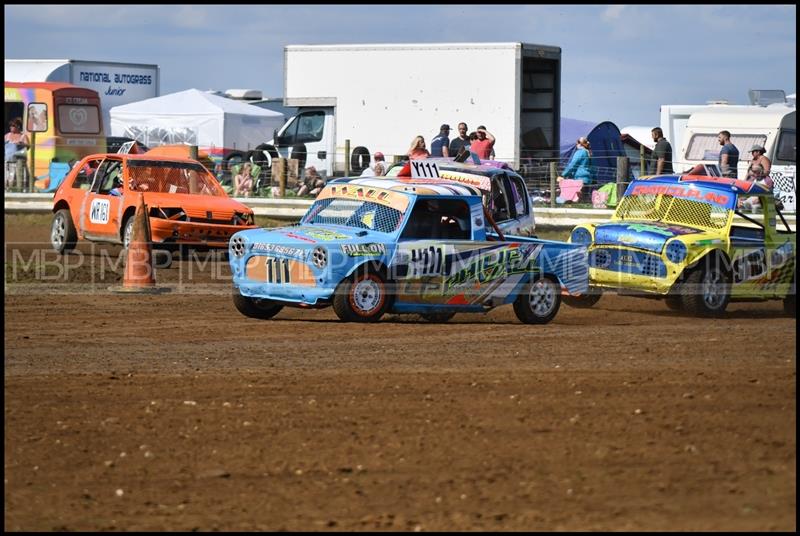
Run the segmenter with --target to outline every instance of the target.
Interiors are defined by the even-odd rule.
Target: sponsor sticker
[[[351,257],[376,256],[384,255],[386,252],[386,247],[384,244],[376,243],[367,243],[365,244],[341,244],[342,251],[347,255]]]

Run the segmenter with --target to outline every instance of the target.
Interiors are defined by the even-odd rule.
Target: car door
[[[81,212],[81,229],[86,239],[113,240],[119,239],[119,231],[123,196],[119,195],[113,195],[112,190],[122,182],[122,159],[109,156],[98,163],[91,186],[84,200]]]

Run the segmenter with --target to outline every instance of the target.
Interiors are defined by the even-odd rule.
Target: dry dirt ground
[[[520,325],[509,305],[483,315],[458,315],[446,324],[428,324],[411,317],[389,316],[376,325],[342,324],[331,310],[284,309],[273,321],[256,321],[239,315],[230,301],[229,271],[225,262],[186,260],[156,271],[157,282],[172,292],[146,296],[109,293],[108,287],[119,283],[122,268],[113,265],[120,248],[85,245],[65,262],[46,252],[47,226],[6,215],[5,318],[4,526],[11,531],[261,530],[431,531],[438,530],[634,530],[795,531],[796,527],[796,320],[783,316],[780,302],[732,304],[724,320],[700,320],[673,313],[661,302],[609,295],[588,311],[563,306],[555,321],[545,326]]]

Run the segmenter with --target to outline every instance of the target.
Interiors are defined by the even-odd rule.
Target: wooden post
[[[196,145],[191,145],[189,148],[189,157],[194,160],[198,160],[198,146]]]
[[[618,156],[617,159],[616,180],[617,188],[617,201],[621,200],[627,186],[627,182],[629,169],[629,161],[628,157],[622,157]]]
[[[294,188],[298,183],[300,174],[299,165],[299,159],[289,159],[288,162],[286,176],[285,187]]]
[[[272,163],[271,175],[273,180],[277,180],[279,188],[279,196],[282,196],[285,187],[286,165],[287,167],[286,158],[273,158]],[[272,193],[272,197],[277,197],[273,186],[271,191]]]
[[[640,177],[646,174],[645,149],[644,144],[640,144]]]
[[[558,165],[559,164],[555,161],[550,162],[550,193],[551,191],[550,207],[553,208],[556,206],[556,198],[557,196],[556,191],[557,187]]]
[[[350,175],[350,139],[345,139],[345,149],[344,176],[346,177]]]
[[[285,197],[286,182],[287,180],[288,164],[287,159],[281,158],[282,163],[281,172],[279,176],[279,195],[281,198]]]

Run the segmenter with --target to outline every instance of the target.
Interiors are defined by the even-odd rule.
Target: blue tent
[[[592,152],[592,162],[595,169],[594,184],[603,184],[616,181],[617,156],[627,156],[621,137],[620,129],[612,122],[608,121],[598,123],[562,117],[560,124],[560,169],[564,169],[575,151],[577,139],[583,136],[590,141]],[[633,180],[633,175],[630,170],[628,180]]]

